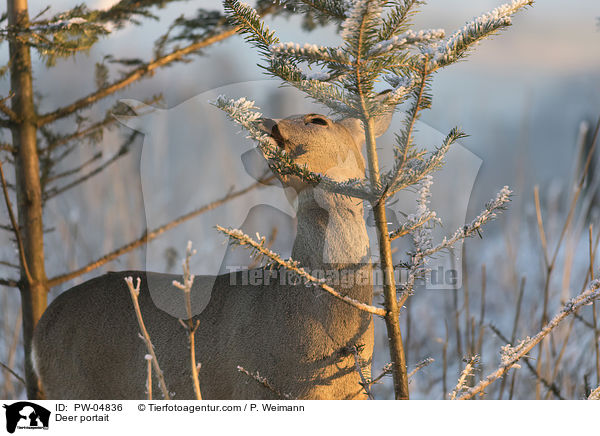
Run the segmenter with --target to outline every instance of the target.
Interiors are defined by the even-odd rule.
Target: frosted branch
[[[454,62],[464,55],[467,50],[481,40],[498,30],[511,24],[511,16],[521,9],[525,7],[533,4],[533,0],[513,0],[512,3],[505,4],[477,18],[449,37],[444,44],[423,50],[423,53],[430,57],[430,69],[438,68]]]
[[[473,376],[473,370],[475,366],[479,363],[479,356],[475,355],[469,359],[459,378],[456,386],[450,395],[450,400],[455,400],[457,395],[464,389],[466,383],[468,378]]]
[[[291,259],[284,260],[279,255],[268,248],[265,244],[265,238],[261,239],[257,242],[238,229],[226,229],[220,226],[216,226],[218,231],[229,236],[234,244],[248,248],[254,251],[255,255],[266,257],[280,266],[285,268],[295,273],[306,281],[306,283],[324,290],[336,298],[360,310],[376,315],[385,316],[387,311],[381,308],[375,307],[341,294],[326,283],[324,279],[318,279],[306,272],[303,268],[299,266],[298,262]]]
[[[600,297],[600,280],[594,280],[588,284],[587,289],[578,296],[572,299],[564,305],[560,312],[549,322],[532,338],[527,337],[516,346],[507,345],[502,347],[501,364],[497,370],[489,375],[478,384],[472,388],[468,389],[464,394],[456,399],[463,400],[469,399],[482,392],[492,383],[503,376],[512,368],[516,366],[518,361],[522,358],[555,329],[565,318],[586,305],[590,304]]]
[[[389,52],[400,49],[404,49],[414,45],[427,43],[444,38],[445,37],[445,33],[444,29],[432,29],[428,30],[421,30],[417,32],[410,30],[400,35],[397,35],[387,40],[376,43],[367,53],[367,57],[374,57]]]

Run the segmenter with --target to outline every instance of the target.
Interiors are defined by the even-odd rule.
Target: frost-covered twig
[[[201,365],[196,361],[195,346],[195,334],[200,321],[193,322],[193,318],[191,304],[191,291],[195,276],[190,271],[190,257],[197,253],[192,248],[192,242],[189,240],[186,248],[186,256],[182,264],[183,270],[183,284],[177,281],[173,281],[173,285],[184,292],[187,318],[187,323],[180,319],[179,321],[187,331],[188,339],[190,350],[190,364],[192,372],[192,381],[195,395],[197,400],[202,400],[198,372]]]
[[[393,367],[392,363],[387,363],[383,368],[381,373],[376,377],[371,380],[370,380],[369,384],[371,385],[376,383],[380,380],[387,375],[392,373]]]
[[[557,399],[563,400],[565,399],[561,393],[559,387],[553,382],[551,382],[541,375],[539,373],[536,369],[528,359],[524,359],[523,361],[534,377],[538,380],[550,391],[555,395]],[[512,342],[495,326],[489,323],[489,327],[493,333],[497,335],[499,339],[507,343]],[[577,312],[573,313],[574,317],[578,317]],[[503,391],[501,386],[501,388],[501,394]],[[499,400],[502,396],[500,394]],[[507,379],[503,379],[503,382]]]
[[[432,357],[428,357],[419,362],[415,367],[408,375],[409,379],[413,377],[417,372],[423,368],[427,367],[435,361]]]
[[[395,231],[391,232],[389,236],[392,241],[401,237],[405,236],[409,234],[428,222],[436,216],[435,212],[431,212],[429,215],[425,216],[425,215],[421,216],[415,221],[408,221],[408,220],[397,229]]]
[[[473,376],[473,370],[475,365],[479,363],[479,356],[475,355],[470,358],[467,363],[459,378],[456,386],[450,395],[450,400],[455,400],[457,395],[464,389],[467,381],[467,378]]]
[[[506,205],[510,200],[512,192],[507,186],[504,186],[493,200],[488,203],[485,210],[469,224],[456,230],[454,234],[449,239],[445,237],[441,243],[423,252],[423,256],[430,256],[442,250],[450,248],[459,241],[479,233],[482,226],[486,223],[496,218],[497,212],[505,209]]]
[[[355,361],[355,368],[361,380],[360,384],[363,388],[369,399],[373,400],[374,398],[372,393],[369,387],[371,383],[366,379],[363,373],[362,362],[359,352],[359,346],[353,346],[352,349]]]
[[[464,394],[456,399],[463,400],[469,399],[478,394],[484,391],[486,387],[501,377],[509,370],[518,365],[518,361],[522,358],[541,341],[568,316],[580,308],[591,303],[600,297],[600,280],[595,280],[590,283],[585,291],[565,304],[560,312],[549,322],[545,325],[543,329],[532,338],[528,337],[515,346],[505,345],[502,349],[501,365],[497,370],[489,375],[478,384],[472,388],[468,389]]]
[[[133,304],[136,317],[141,332],[140,337],[144,342],[149,353],[154,370],[157,375],[159,383],[164,399],[169,400],[170,396],[164,378],[163,373],[159,365],[150,336],[145,326],[138,301],[140,289],[141,280],[138,276],[135,287],[133,284],[133,277],[126,277],[125,281],[128,287]]]
[[[229,236],[235,244],[242,246],[246,246],[260,255],[268,258],[279,265],[284,267],[306,280],[306,283],[324,290],[336,298],[360,310],[376,315],[385,316],[387,311],[384,309],[372,306],[341,294],[326,283],[324,279],[319,279],[309,274],[292,259],[284,260],[276,253],[265,246],[265,237],[259,243],[238,229],[226,229],[220,226],[216,226],[218,231]]]
[[[238,371],[243,373],[250,377],[259,383],[280,398],[289,400],[293,399],[290,394],[284,393],[281,392],[272,385],[265,377],[261,376],[257,370],[254,374],[251,373],[241,366],[237,366]]]

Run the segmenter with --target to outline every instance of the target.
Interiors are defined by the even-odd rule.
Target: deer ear
[[[349,117],[338,121],[347,128],[357,143],[358,144],[362,144],[365,142],[363,122],[358,119]],[[375,137],[381,137],[388,129],[392,121],[394,110],[389,110],[377,117],[374,121],[374,131]],[[391,91],[387,90],[377,95],[377,100],[382,101],[385,96]]]

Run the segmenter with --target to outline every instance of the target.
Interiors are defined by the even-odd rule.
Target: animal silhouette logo
[[[23,401],[8,405],[4,405],[6,418],[6,428],[9,433],[14,433],[17,428],[22,429],[48,429],[51,412],[43,407],[34,403]]]
[[[270,174],[266,160],[253,141],[243,139],[243,132],[210,103],[222,94],[230,96],[243,95],[263,103],[262,112],[294,118],[288,114],[318,114],[322,108],[309,104],[292,89],[281,89],[265,80],[231,85],[205,92],[169,109],[153,107],[136,100],[121,100],[135,115],[116,115],[117,120],[129,128],[144,134],[144,142],[141,153],[140,174],[147,229],[157,228],[200,205],[206,205],[241,188],[251,186]],[[233,250],[214,229],[216,225],[239,229],[249,235],[259,234],[268,238],[271,249],[285,258],[290,257],[296,234],[296,211],[287,194],[292,189],[275,180],[230,201],[172,232],[170,238],[158,239],[146,249],[146,269],[171,272],[170,267],[165,267],[166,253],[177,258],[176,247],[184,246],[191,236],[203,242],[191,266],[196,275],[209,277],[249,270],[257,265],[245,250]],[[439,241],[464,224],[471,191],[482,160],[457,143],[446,157],[446,166],[436,174],[436,183],[432,188],[431,208],[444,217],[444,227],[438,225],[432,232]],[[460,289],[460,245],[449,255],[431,259],[429,266],[434,276],[424,284],[429,289]],[[416,193],[411,191],[396,194],[387,211],[390,228],[398,228],[414,208]],[[176,318],[186,317],[184,305],[174,305],[171,298],[162,298],[163,286],[159,283],[148,282],[150,293],[156,305]],[[401,128],[392,121],[392,126],[379,142],[381,162],[393,162],[394,147],[393,134]],[[424,146],[430,148],[443,139],[443,135],[420,121],[417,125]],[[400,264],[405,253],[411,249],[410,243],[398,238],[393,244],[395,263]],[[369,240],[376,244],[377,238],[372,211],[367,204],[365,215]],[[202,299],[193,302],[193,314],[201,313],[210,299],[211,285],[207,282]],[[354,166],[352,156],[338,156],[337,169]],[[322,259],[332,261],[329,251],[331,243],[341,239],[332,237],[323,245]],[[361,262],[369,255],[378,252],[367,247],[360,259],[344,259],[348,261]],[[342,229],[331,228],[329,233],[337,237]],[[447,191],[447,186],[457,186],[450,196]],[[329,204],[319,204],[326,210]],[[323,189],[316,186],[317,193]]]

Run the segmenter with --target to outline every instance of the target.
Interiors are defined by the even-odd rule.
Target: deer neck
[[[297,221],[297,234],[292,253],[292,258],[308,269],[319,270],[355,268],[368,264],[370,258],[368,236],[366,230],[362,201],[352,198],[348,198],[327,192],[321,189],[307,189],[300,192],[298,198]]]

